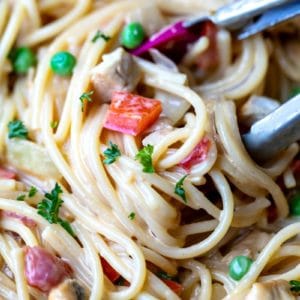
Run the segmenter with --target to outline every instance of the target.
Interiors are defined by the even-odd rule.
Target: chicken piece
[[[72,279],[67,279],[59,285],[51,290],[49,296],[48,295],[48,300],[84,300],[88,298],[84,289],[76,280]]]
[[[281,280],[273,280],[275,281],[270,281],[262,283],[254,283],[250,291],[245,298],[245,300],[256,300],[260,299],[267,300],[295,300],[296,298],[292,293],[290,290],[290,287],[287,281]]]
[[[96,66],[91,72],[92,73],[91,78],[96,98],[99,98],[101,102],[106,103],[110,103],[113,91],[123,91],[132,92],[136,87],[141,78],[142,74],[140,69],[133,59],[132,56],[125,51],[121,48],[119,48],[109,54],[103,56],[103,62]]]
[[[229,264],[234,257],[240,255],[248,256],[254,259],[255,259],[262,249],[263,249],[270,239],[270,235],[268,233],[257,231],[259,230],[254,230],[254,231],[247,235],[238,239],[234,244],[231,249],[230,252],[225,255],[222,260],[224,263]]]

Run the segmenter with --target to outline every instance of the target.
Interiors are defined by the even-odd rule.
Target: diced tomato
[[[155,122],[158,118],[162,110],[161,102],[155,99],[146,98],[141,96],[132,94],[127,92],[117,91],[113,93],[112,99],[104,127],[112,130],[136,136],[141,133],[147,128]]]
[[[37,226],[37,223],[32,219],[17,213],[9,211],[2,211],[2,215],[6,217],[9,217],[18,219],[25,225],[30,228],[33,228]]]
[[[172,291],[178,295],[180,295],[183,290],[183,286],[179,283],[175,281],[167,279],[162,279],[162,280]]]
[[[202,26],[201,36],[206,36],[209,40],[209,45],[207,49],[200,55],[197,61],[197,63],[198,67],[204,71],[208,71],[216,67],[219,62],[219,57],[217,44],[216,35],[218,30],[216,26],[211,22],[207,21],[209,22],[205,22]]]
[[[5,169],[0,167],[0,179],[15,179],[16,177],[16,173],[10,170]]]
[[[101,258],[101,262],[103,270],[104,273],[109,280],[114,283],[115,282],[120,278],[120,274],[102,257]]]
[[[37,246],[32,247],[25,247],[25,274],[27,281],[29,285],[35,287],[44,292],[48,292],[55,286],[61,283],[66,277],[70,277],[72,272],[71,268],[66,262],[50,253],[44,248]]]
[[[179,166],[183,168],[187,171],[189,171],[193,165],[200,163],[206,159],[207,157],[210,146],[210,141],[208,138],[204,137],[199,143],[186,158],[182,160],[179,164]]]

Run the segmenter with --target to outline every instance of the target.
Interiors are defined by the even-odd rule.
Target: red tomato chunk
[[[32,247],[25,247],[25,273],[28,284],[39,289],[44,292],[48,292],[55,286],[61,283],[65,278],[70,276],[72,272],[68,264],[61,259],[55,256],[43,248],[38,246]]]
[[[162,279],[162,280],[172,291],[178,295],[182,292],[183,288],[183,286],[179,283],[176,282],[172,280],[166,279]]]
[[[113,268],[102,256],[101,258],[101,262],[104,274],[107,276],[110,281],[114,283],[115,282],[120,278],[120,274],[114,269]]]
[[[118,91],[113,93],[112,99],[104,127],[119,132],[136,136],[152,125],[158,118],[162,110],[162,107],[160,101],[153,99],[147,98],[137,95],[132,94],[127,92],[122,92]]]
[[[208,138],[204,137],[200,142],[192,151],[188,156],[179,163],[179,166],[183,168],[187,171],[188,171],[195,165],[204,161],[207,157],[210,146],[210,142]]]

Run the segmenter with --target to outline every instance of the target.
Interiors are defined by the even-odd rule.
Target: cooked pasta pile
[[[243,145],[241,134],[247,132],[252,124],[289,99],[300,84],[300,22],[296,19],[267,32],[239,42],[227,31],[208,23],[196,40],[188,44],[180,59],[172,60],[172,54],[161,49],[151,49],[144,57],[129,54],[155,32],[181,18],[186,18],[194,14],[207,14],[226,4],[225,0],[197,1],[161,0],[153,1],[39,0],[1,0],[0,5],[0,210],[0,297],[6,299],[217,299],[295,299],[300,290],[300,220],[299,176],[300,172],[299,146],[296,142],[278,156],[260,164],[253,161]],[[171,50],[178,54],[184,47],[176,43]]]

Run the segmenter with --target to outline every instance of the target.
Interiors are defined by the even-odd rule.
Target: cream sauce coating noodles
[[[296,299],[300,289],[300,209],[299,179],[300,175],[299,144],[294,143],[277,157],[261,165],[252,160],[244,147],[241,136],[250,126],[289,98],[293,90],[300,86],[300,21],[296,19],[243,41],[236,41],[232,33],[208,24],[196,41],[189,43],[182,59],[174,64],[171,54],[166,54],[163,49],[153,49],[144,57],[133,56],[121,45],[123,27],[138,21],[148,37],[163,27],[183,17],[210,13],[229,2],[224,0],[197,1],[163,0],[152,1],[58,0],[0,0],[0,208],[0,299],[120,299],[199,299],[204,300],[215,299]],[[58,66],[50,66],[54,56],[62,50],[76,59],[75,68],[65,76],[56,73]],[[175,52],[180,50],[175,42]]]

